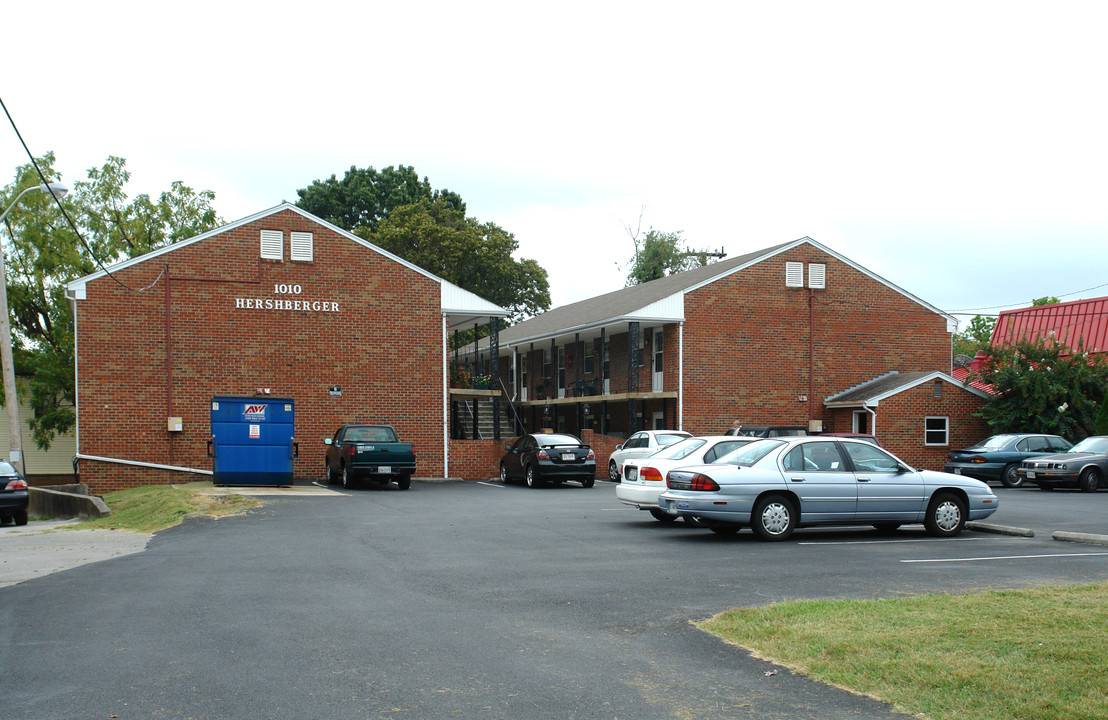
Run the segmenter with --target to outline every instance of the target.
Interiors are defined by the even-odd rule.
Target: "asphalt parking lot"
[[[0,588],[0,687],[12,717],[186,717],[767,718],[900,718],[880,703],[821,685],[771,666],[696,630],[690,623],[730,607],[809,597],[876,597],[1108,580],[1108,547],[1052,540],[1053,532],[1108,533],[1108,495],[997,489],[1002,508],[989,522],[1033,530],[1034,537],[972,532],[953,539],[934,539],[912,526],[886,537],[866,528],[800,529],[788,543],[759,543],[747,530],[731,538],[677,524],[665,525],[616,501],[611,483],[535,490],[492,482],[414,484],[410,491],[372,490],[267,498],[263,507],[237,518],[192,521],[154,536],[144,550]],[[0,553],[4,549],[10,527],[0,528]]]

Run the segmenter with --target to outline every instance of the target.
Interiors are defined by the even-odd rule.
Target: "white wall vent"
[[[297,261],[309,262],[313,261],[313,234],[308,232],[290,232],[290,260]]]
[[[282,231],[272,230],[261,230],[261,258],[266,259],[283,260],[283,235]]]
[[[785,262],[785,276],[786,287],[803,287],[803,263],[797,262]]]
[[[826,286],[826,264],[821,264],[812,263],[808,265],[809,279],[809,288],[814,289],[824,289]]]

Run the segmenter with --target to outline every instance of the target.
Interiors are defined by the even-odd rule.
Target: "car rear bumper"
[[[9,512],[15,510],[26,510],[29,505],[29,492],[26,490],[16,490],[18,491],[0,493],[0,512]]]
[[[539,476],[543,478],[560,478],[595,477],[596,473],[596,468],[595,461],[585,463],[544,463],[540,462],[536,466]]]
[[[646,510],[659,508],[659,495],[665,489],[661,482],[650,485],[633,483],[625,481],[616,487],[616,496],[622,503]]]
[[[980,463],[948,462],[943,468],[943,472],[975,478],[984,481],[994,480],[999,481],[1002,476],[1005,464]]]

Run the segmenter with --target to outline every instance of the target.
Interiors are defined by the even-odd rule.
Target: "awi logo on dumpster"
[[[245,420],[264,420],[266,414],[267,404],[257,404],[253,405],[244,405],[243,416]]]

